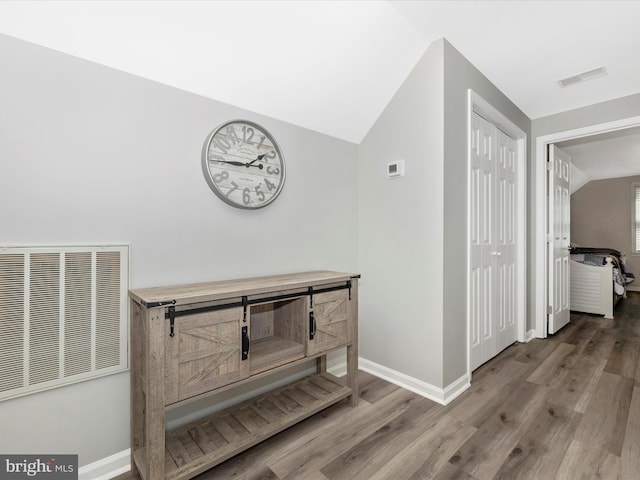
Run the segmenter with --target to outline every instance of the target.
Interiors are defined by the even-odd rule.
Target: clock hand
[[[262,164],[252,165],[249,163],[245,163],[236,161],[216,160],[211,160],[219,163],[223,163],[230,164],[236,166],[254,167],[261,169],[263,169],[264,165]]]
[[[251,166],[256,167],[260,169],[264,168],[263,164],[253,165],[253,163],[263,158],[268,154],[264,154],[259,156],[255,159],[250,162],[246,163],[241,162],[237,161],[215,160],[212,160],[219,163],[223,163],[230,164],[236,166],[243,166],[247,167],[247,168]]]
[[[212,160],[219,163],[223,163],[230,164],[236,166],[245,166],[246,164],[241,162],[235,161],[217,160]]]
[[[259,160],[261,160],[268,154],[261,154],[263,155],[259,155],[257,158],[246,164],[247,168],[249,166],[252,166],[252,164]],[[261,165],[259,168],[263,168]]]

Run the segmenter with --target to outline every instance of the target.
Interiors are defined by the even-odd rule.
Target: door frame
[[[554,143],[640,126],[640,116],[636,116],[544,135],[536,137],[535,143],[536,147],[534,168],[535,194],[533,202],[535,207],[534,218],[535,233],[534,242],[535,246],[533,290],[532,294],[533,302],[533,323],[532,327],[533,331],[531,337],[546,338],[548,334],[547,329],[547,293],[548,283],[547,254],[546,250],[547,236],[546,227],[547,223],[547,183],[546,179],[547,171],[546,167],[548,154],[547,146]]]
[[[527,241],[526,229],[527,225],[526,189],[527,165],[526,158],[527,134],[487,101],[470,88],[468,92],[467,137],[467,237],[466,241],[467,247],[466,295],[467,349],[467,374],[470,382],[472,374],[471,365],[471,297],[470,285],[471,277],[471,198],[469,194],[471,190],[471,144],[470,137],[472,130],[472,116],[474,112],[492,123],[498,128],[516,140],[517,150],[517,161],[519,165],[517,176],[517,196],[516,216],[521,220],[517,222],[516,234],[518,239],[516,258],[517,265],[516,308],[517,341],[522,342],[526,341],[527,285],[526,263]]]

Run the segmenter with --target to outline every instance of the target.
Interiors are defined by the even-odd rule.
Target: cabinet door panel
[[[316,330],[314,339],[307,339],[307,354],[312,355],[338,347],[350,343],[350,302],[347,289],[337,291],[318,294],[313,296],[313,300],[314,314],[316,322]]]
[[[183,316],[175,319],[175,337],[168,336],[169,325],[167,320],[166,367],[166,400],[167,404],[188,398],[221,386],[249,377],[249,360],[242,360],[242,339],[241,335],[242,321],[242,308],[234,308]]]

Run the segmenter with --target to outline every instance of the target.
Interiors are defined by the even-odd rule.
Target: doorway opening
[[[547,158],[550,145],[601,134],[633,128],[640,126],[640,116],[565,131],[541,136],[536,138],[535,171],[534,225],[535,229],[534,244],[534,282],[532,295],[533,305],[532,311],[533,317],[532,332],[528,333],[528,337],[546,338],[548,334],[547,315],[549,304],[548,294],[549,262],[547,248],[547,243],[554,232],[547,231],[548,219],[548,209]]]

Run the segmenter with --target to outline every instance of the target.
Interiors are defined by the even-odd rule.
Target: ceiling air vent
[[[559,87],[565,87],[607,75],[606,67],[603,66],[598,68],[587,71],[574,75],[565,78],[558,81]]]

